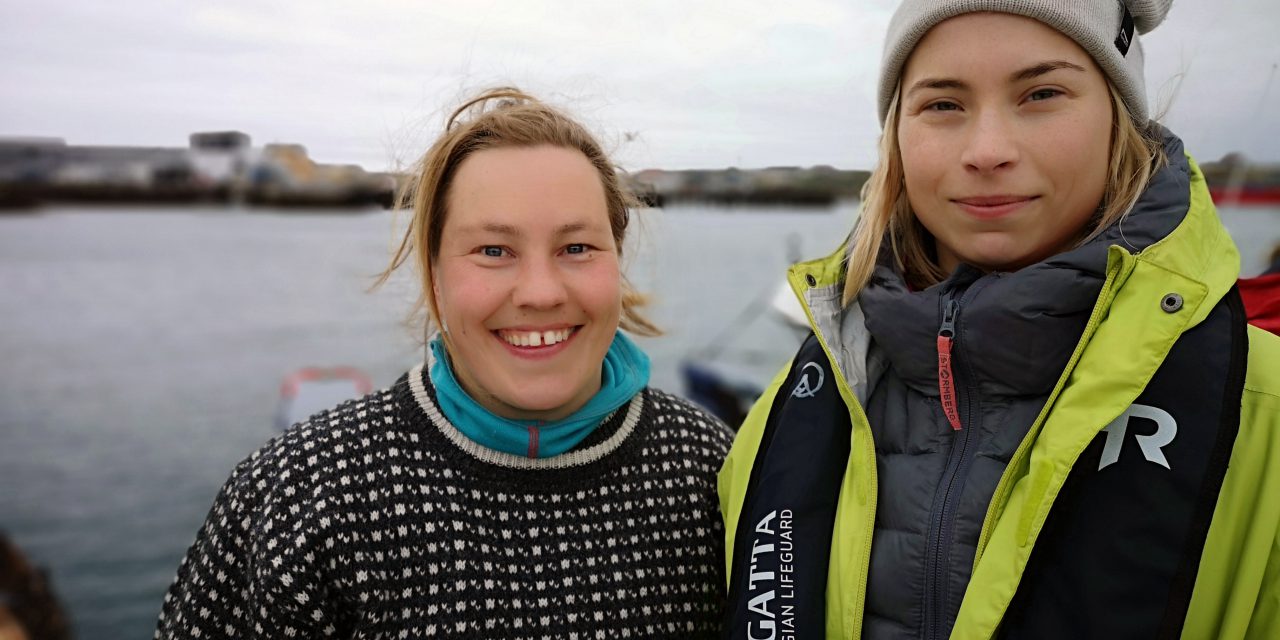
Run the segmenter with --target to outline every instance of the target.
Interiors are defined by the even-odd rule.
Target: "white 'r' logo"
[[[1169,413],[1159,408],[1145,405],[1134,404],[1103,429],[1108,434],[1098,469],[1100,470],[1118,461],[1130,419],[1136,417],[1154,421],[1158,427],[1156,433],[1149,435],[1136,435],[1135,437],[1146,459],[1168,469],[1170,466],[1162,451],[1163,447],[1171,443],[1177,434],[1177,423]]]
[[[800,380],[793,389],[792,397],[801,398],[813,398],[823,385],[825,375],[821,366],[814,362],[811,362],[804,365],[801,370],[803,375]],[[817,373],[817,380],[816,384],[811,384],[807,371],[812,367]]]

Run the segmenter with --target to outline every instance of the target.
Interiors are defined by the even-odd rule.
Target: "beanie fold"
[[[891,19],[886,39],[878,89],[879,121],[884,126],[893,97],[899,86],[903,69],[915,47],[934,26],[950,18],[969,13],[982,12],[1008,13],[1034,19],[1069,37],[1090,55],[1118,90],[1133,120],[1143,127],[1150,118],[1146,94],[1144,72],[1144,53],[1138,34],[1153,30],[1166,16],[1173,0],[904,0]]]

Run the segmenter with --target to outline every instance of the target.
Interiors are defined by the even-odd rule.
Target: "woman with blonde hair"
[[[596,139],[564,113],[512,88],[485,92],[457,109],[416,172],[411,226],[384,277],[409,262],[421,277],[420,307],[432,329],[427,360],[387,388],[296,424],[236,467],[216,501],[163,604],[157,638],[409,638],[442,637],[491,638],[709,637],[717,632],[723,600],[722,528],[716,507],[715,475],[732,439],[728,427],[686,402],[648,387],[649,360],[622,331],[656,335],[619,268],[632,201]]]
[[[1278,637],[1280,631],[1280,370],[1280,340],[1247,325],[1237,289],[1238,253],[1215,213],[1201,174],[1177,137],[1149,119],[1140,38],[1164,20],[1170,0],[904,0],[889,24],[879,88],[880,161],[864,190],[861,217],[844,247],[826,259],[796,265],[788,274],[814,331],[750,413],[719,476],[729,569],[728,631],[733,638],[951,638]]]

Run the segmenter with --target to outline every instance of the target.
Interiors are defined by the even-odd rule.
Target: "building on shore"
[[[776,204],[798,206],[828,206],[837,201],[856,198],[869,173],[864,171],[839,170],[829,166],[808,167],[771,167],[760,169],[692,170],[668,171],[653,169],[641,171],[629,176],[629,182],[642,201],[653,207],[682,202],[695,202],[717,204]]]
[[[252,147],[250,135],[237,131],[191,133],[187,147],[73,146],[58,138],[0,138],[0,206],[19,206],[61,201],[100,202],[226,202],[270,205],[343,206],[390,205],[396,182],[393,176],[366,172],[356,165],[330,165],[313,162],[301,145],[269,144],[260,149]]]

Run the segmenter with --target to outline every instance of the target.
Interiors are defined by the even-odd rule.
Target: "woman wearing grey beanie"
[[[1236,281],[1240,257],[1213,209],[1202,174],[1177,137],[1149,119],[1140,39],[1164,20],[1171,0],[905,0],[889,24],[879,88],[880,160],[863,192],[861,215],[847,242],[828,258],[795,265],[788,275],[814,331],[750,413],[719,476],[730,590],[725,633],[734,638],[1280,638],[1280,338],[1246,325]]]

